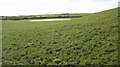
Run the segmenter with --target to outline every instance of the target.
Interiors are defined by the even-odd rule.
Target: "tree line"
[[[0,20],[20,20],[33,19],[44,19],[57,18],[78,18],[83,16],[74,16],[66,14],[63,15],[62,13],[61,15],[55,16],[2,16],[2,18],[0,18]]]

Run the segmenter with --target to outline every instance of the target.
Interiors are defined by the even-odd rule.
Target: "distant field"
[[[28,15],[14,16],[2,16],[2,18],[0,18],[1,21],[1,19],[4,20],[22,20],[35,19],[47,19],[60,18],[79,18],[86,15],[91,14],[89,13],[70,13],[72,14],[66,13],[62,13],[64,14],[51,14],[37,15]]]
[[[3,49],[2,47],[3,52],[2,55],[3,55],[2,59],[3,65],[11,65],[15,64],[20,65],[27,65],[31,64],[40,65],[45,64],[49,65],[60,64],[64,65],[71,64],[78,64],[82,65],[87,64],[108,64],[113,65],[118,64],[118,54],[117,50],[118,42],[117,44],[118,38],[118,34],[117,9],[111,9],[113,10],[109,10],[84,16],[78,19],[74,19],[66,21],[40,22],[35,23],[31,22],[28,20],[20,20],[16,21],[8,20],[3,20],[3,44],[2,42]]]

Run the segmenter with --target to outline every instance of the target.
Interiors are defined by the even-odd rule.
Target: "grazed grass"
[[[46,64],[50,65],[57,64],[65,64],[63,65],[70,64],[109,64],[113,65],[114,64],[118,64],[117,45],[118,34],[117,30],[118,26],[117,17],[117,9],[113,9],[111,10],[84,16],[79,19],[74,19],[69,21],[53,22],[44,22],[36,23],[30,22],[27,20],[21,21],[23,20],[17,21],[13,21],[7,20],[9,21],[3,21],[3,58],[2,56],[3,65],[6,64],[27,64],[25,65],[32,64]]]

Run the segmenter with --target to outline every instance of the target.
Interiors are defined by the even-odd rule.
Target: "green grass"
[[[3,54],[2,52],[3,58],[2,56],[3,65],[15,64],[20,65],[24,64],[26,65],[31,64],[35,64],[39,65],[44,64],[52,65],[57,64],[61,64],[65,65],[70,64],[81,64],[79,65],[88,64],[107,64],[111,65],[118,64],[118,60],[117,45],[118,35],[117,28],[118,30],[117,13],[117,9],[111,9],[113,10],[109,10],[84,16],[78,19],[73,19],[69,21],[53,22],[30,22],[27,20],[13,21],[7,20],[9,21],[3,21],[3,45]]]

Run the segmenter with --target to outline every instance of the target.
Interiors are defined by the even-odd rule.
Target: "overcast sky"
[[[0,0],[0,16],[6,16],[21,15],[32,15],[47,14],[51,14],[66,13],[90,13],[97,12],[109,9],[111,9],[119,6],[118,5],[119,0]]]

